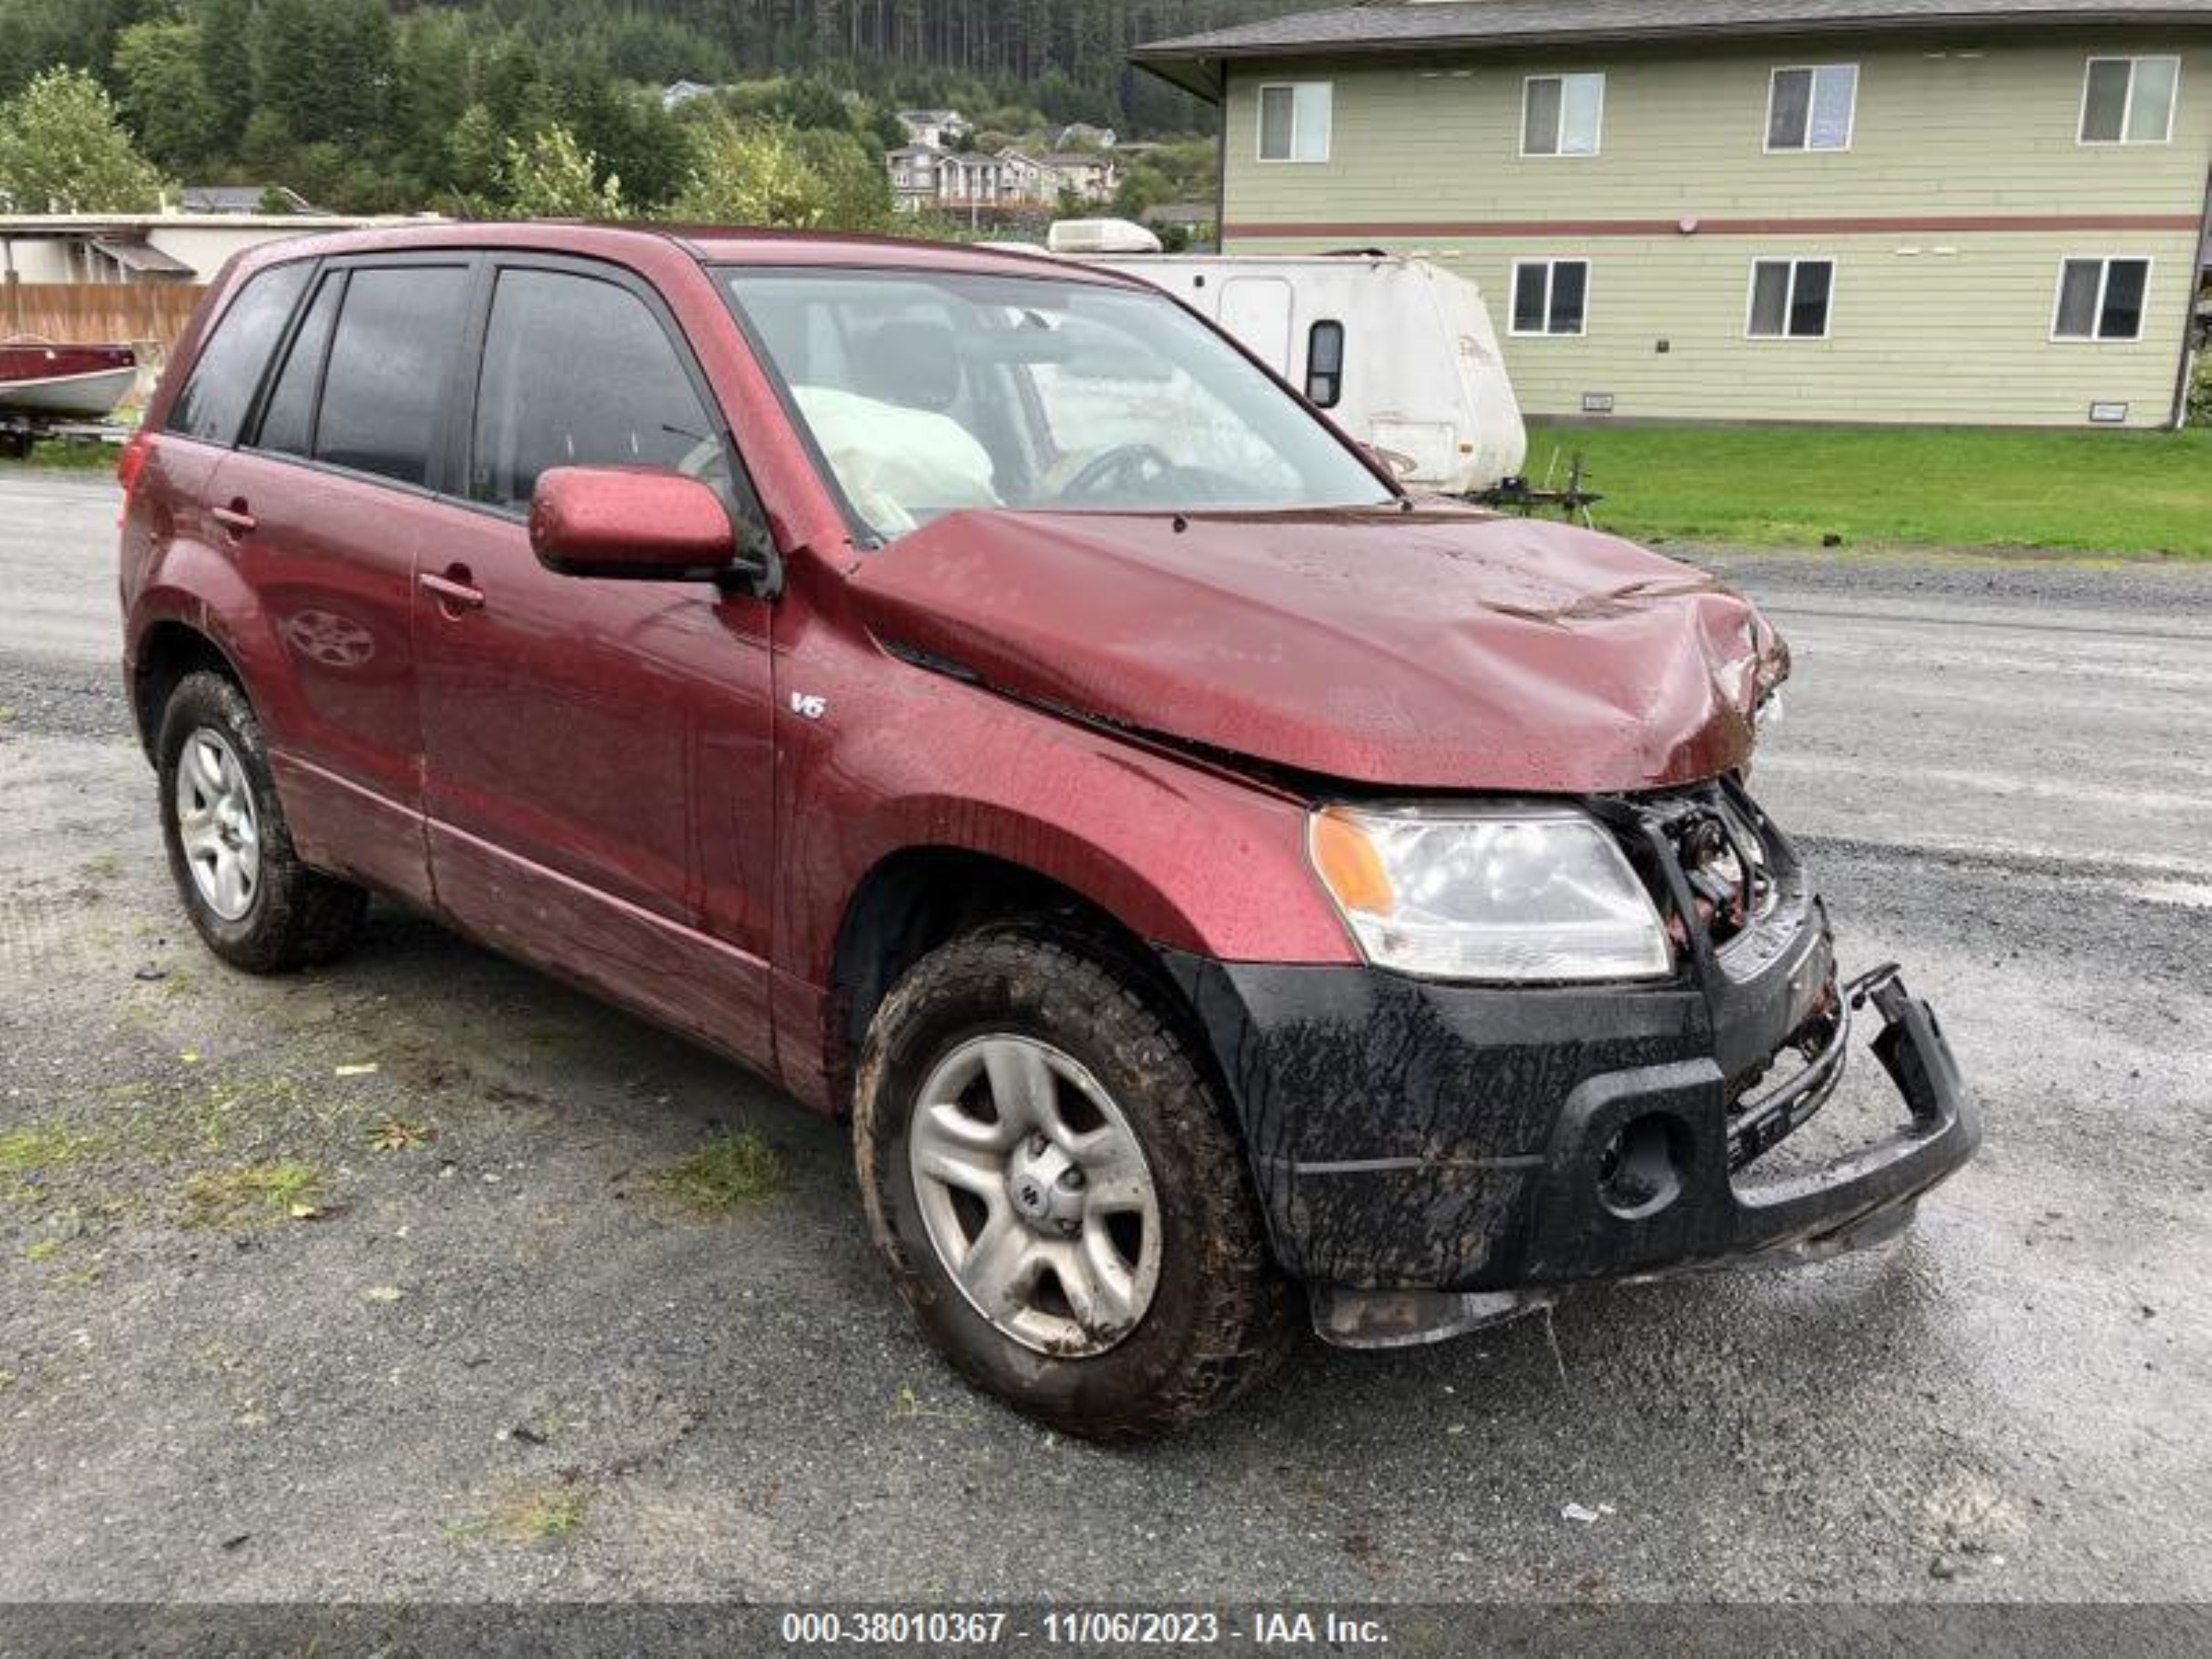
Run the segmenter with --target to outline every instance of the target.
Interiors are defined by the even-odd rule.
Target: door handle
[[[213,520],[234,537],[243,537],[257,529],[258,521],[248,509],[246,502],[242,497],[233,501],[228,506],[212,508],[210,513]]]
[[[425,591],[435,596],[443,612],[451,617],[463,611],[482,608],[486,601],[483,591],[471,585],[469,573],[465,566],[451,566],[446,574],[420,573],[417,584]]]

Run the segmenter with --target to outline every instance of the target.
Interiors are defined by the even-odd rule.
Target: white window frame
[[[1797,256],[1778,255],[1753,255],[1747,273],[1744,337],[1747,342],[1788,344],[1826,341],[1832,337],[1840,274],[1840,262],[1833,254]],[[1794,311],[1798,266],[1819,263],[1829,266],[1829,287],[1822,331],[1817,335],[1797,334],[1789,331],[1789,319]],[[1759,270],[1767,264],[1785,264],[1790,270],[1784,295],[1784,328],[1779,333],[1763,334],[1753,331]]]
[[[1511,264],[1506,301],[1510,337],[1566,339],[1583,338],[1588,332],[1592,281],[1591,260],[1585,255],[1515,258]],[[1577,264],[1584,268],[1583,306],[1581,324],[1571,331],[1553,331],[1548,325],[1552,313],[1553,276],[1551,269],[1564,264]],[[1521,270],[1529,267],[1545,267],[1545,318],[1547,327],[1526,331],[1517,325],[1517,299]]]
[[[1255,100],[1255,155],[1257,162],[1267,165],[1317,165],[1328,163],[1333,151],[1334,131],[1334,82],[1329,80],[1266,82],[1257,87]],[[1287,90],[1291,94],[1292,109],[1290,133],[1291,148],[1295,152],[1297,131],[1296,112],[1297,90],[1301,88],[1320,88],[1327,94],[1327,114],[1323,124],[1322,153],[1317,156],[1300,156],[1294,154],[1272,157],[1264,153],[1265,96],[1271,90]]]
[[[1602,155],[1608,87],[1607,72],[1600,70],[1565,70],[1523,76],[1518,137],[1519,152],[1522,158],[1545,161],[1582,161],[1594,159]],[[1562,148],[1565,108],[1564,84],[1566,80],[1583,76],[1595,79],[1599,83],[1598,115],[1590,150],[1569,152]],[[1533,85],[1540,82],[1560,82],[1559,125],[1554,134],[1555,149],[1551,151],[1532,151],[1528,148],[1529,101]]]
[[[1762,140],[1764,153],[1771,155],[1832,155],[1850,152],[1855,142],[1857,94],[1863,76],[1863,66],[1856,61],[1775,65],[1770,71],[1769,90]],[[1811,143],[1813,115],[1817,105],[1818,76],[1821,71],[1849,69],[1852,73],[1851,97],[1844,143],[1839,145],[1815,145]],[[1796,146],[1778,147],[1771,143],[1776,92],[1781,73],[1806,72],[1814,76],[1807,112],[1806,143]]]
[[[2146,254],[2092,252],[2069,252],[2060,257],[2054,289],[2049,337],[2051,343],[2070,346],[2141,344],[2147,337],[2157,268],[2154,257]],[[2137,331],[2133,336],[2106,336],[2096,331],[2101,325],[2112,264],[2118,262],[2141,263],[2145,268],[2143,303],[2138,316]],[[2094,262],[2100,265],[2100,274],[2091,325],[2092,331],[2085,336],[2059,333],[2059,314],[2063,301],[2067,267],[2071,264]]]
[[[2171,145],[2174,124],[2182,100],[2182,63],[2179,55],[2168,53],[2106,53],[2090,55],[2085,61],[2076,125],[2077,148],[2104,149]],[[2127,135],[2131,121],[2137,66],[2146,62],[2166,62],[2174,65],[2173,96],[2170,101],[2165,132],[2157,138],[2130,139]],[[2126,63],[2130,67],[2127,94],[2123,108],[2119,137],[2092,140],[2086,132],[2088,92],[2094,68],[2100,63]]]

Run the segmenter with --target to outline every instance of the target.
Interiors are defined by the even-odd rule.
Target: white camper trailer
[[[1527,434],[1484,300],[1473,282],[1425,260],[1365,252],[1311,256],[1085,253],[1076,256],[1140,277],[1182,300],[1217,322],[1320,407],[1349,435],[1410,461],[1409,483],[1454,493],[1485,489],[1521,472],[1526,459]]]

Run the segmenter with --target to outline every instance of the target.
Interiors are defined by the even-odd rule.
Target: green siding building
[[[2212,0],[2098,6],[2024,0],[1382,0],[1145,46],[1135,61],[1223,106],[1223,247],[1231,253],[1375,247],[1427,257],[1473,277],[1488,295],[1523,407],[1539,416],[2161,427],[2180,410],[2212,179]]]

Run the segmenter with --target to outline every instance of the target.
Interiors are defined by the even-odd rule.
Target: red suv
[[[349,945],[375,890],[735,1056],[851,1126],[873,1241],[928,1335],[967,1375],[1046,1421],[1096,1436],[1158,1432],[1224,1401],[1266,1369],[1303,1303],[1324,1338],[1359,1346],[1427,1341],[1528,1310],[1574,1282],[1850,1248],[1893,1233],[1978,1136],[1935,1017],[1888,969],[1839,981],[1826,917],[1790,842],[1745,790],[1754,731],[1788,658],[1752,606],[1708,577],[1613,538],[1416,497],[1210,324],[1134,280],[1017,252],[737,232],[450,226],[293,240],[235,262],[194,325],[124,466],[126,668],[180,897],[213,951],[253,972],[326,962]],[[1830,1098],[1856,1008],[1872,1005],[1905,1121],[1839,1161],[1762,1179],[1755,1161]]]

